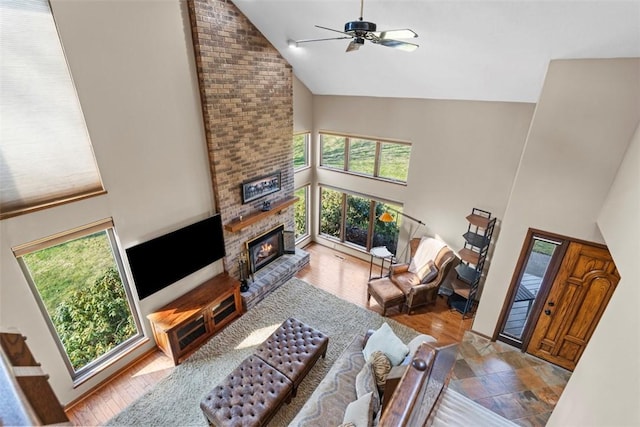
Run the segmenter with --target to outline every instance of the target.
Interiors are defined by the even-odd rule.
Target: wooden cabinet
[[[158,310],[147,316],[152,326],[154,337],[159,348],[172,359],[176,365],[197,349],[212,336],[234,319],[242,315],[242,302],[240,292],[240,282],[229,276],[226,272],[211,279]]]
[[[466,217],[468,224],[467,232],[463,234],[465,241],[464,247],[458,252],[461,262],[455,267],[456,277],[450,284],[454,294],[449,297],[449,304],[465,316],[472,311],[488,252],[495,224],[497,218],[492,218],[490,212],[479,209],[473,208],[471,214]]]

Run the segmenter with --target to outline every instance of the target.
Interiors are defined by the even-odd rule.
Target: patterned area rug
[[[211,339],[150,391],[109,421],[106,425],[147,426],[208,426],[207,422],[199,406],[201,399],[274,331],[287,318],[294,317],[328,335],[329,341],[326,359],[320,358],[299,386],[297,396],[288,404],[283,405],[272,420],[269,426],[285,426],[292,420],[336,360],[356,335],[365,333],[367,329],[377,329],[385,320],[405,343],[415,336],[418,332],[374,312],[354,305],[294,277]]]

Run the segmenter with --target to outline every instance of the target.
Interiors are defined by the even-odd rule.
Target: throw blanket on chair
[[[447,245],[443,242],[432,237],[422,237],[415,254],[412,259],[408,271],[417,275],[421,281],[429,270],[429,266],[428,265],[429,261],[434,261],[441,249]]]

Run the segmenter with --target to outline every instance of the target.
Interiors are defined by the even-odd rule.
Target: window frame
[[[306,184],[300,187],[299,187],[294,190],[294,195],[298,190],[304,189],[305,195],[304,203],[305,215],[305,232],[299,236],[295,238],[295,242],[297,243],[307,238],[311,235],[310,230],[310,194],[311,184]],[[295,223],[295,217],[294,220]]]
[[[374,197],[370,195],[343,189],[327,185],[318,184],[319,198],[320,202],[317,211],[318,219],[317,221],[319,237],[336,242],[357,250],[367,253],[374,247],[375,231],[375,227],[377,219],[376,214],[376,207],[378,204],[387,205],[402,213],[402,204]],[[368,199],[370,203],[368,226],[366,244],[364,247],[346,240],[347,209],[347,202],[348,196],[354,196]],[[341,223],[339,224],[340,236],[338,237],[323,233],[321,225],[322,219],[322,194],[323,188],[340,193],[341,197]],[[395,252],[397,252],[398,237],[402,222],[400,214],[396,223],[397,232]]]
[[[145,335],[140,312],[135,300],[122,258],[122,251],[118,241],[114,223],[110,218],[69,230],[12,248],[13,252],[41,312],[42,316],[66,366],[75,388],[104,370],[141,345],[149,340]],[[101,231],[106,233],[110,245],[114,263],[119,274],[129,307],[131,316],[136,328],[135,334],[108,351],[77,370],[73,366],[66,349],[58,333],[31,274],[22,256],[67,242],[79,239]]]
[[[412,145],[410,142],[385,139],[375,138],[330,132],[322,131],[319,134],[319,150],[320,154],[318,163],[318,167],[323,169],[351,174],[372,179],[403,185],[407,185],[409,167],[411,159],[411,155],[410,151],[407,161],[407,178],[404,180],[380,176],[380,172],[382,168],[383,164],[382,154],[384,145],[390,145],[388,144],[407,146],[411,149]],[[374,142],[376,144],[374,162],[374,170],[372,175],[352,170],[350,165],[352,160],[351,157],[351,144],[352,140],[358,140]],[[323,163],[324,136],[336,137],[345,139],[345,144],[343,156],[344,167],[340,168],[330,166]]]
[[[311,163],[310,162],[310,155],[311,135],[311,131],[305,131],[301,132],[297,132],[293,134],[293,138],[302,135],[304,136],[304,144],[303,148],[304,152],[304,164],[300,166],[295,166],[295,155],[294,158],[294,172],[296,172],[310,167]],[[292,143],[293,146],[293,140]]]

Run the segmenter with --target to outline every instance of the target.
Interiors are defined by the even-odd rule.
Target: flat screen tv
[[[206,266],[226,256],[223,232],[220,213],[208,218],[166,234],[131,247],[125,250],[137,292],[140,300],[149,296]]]

